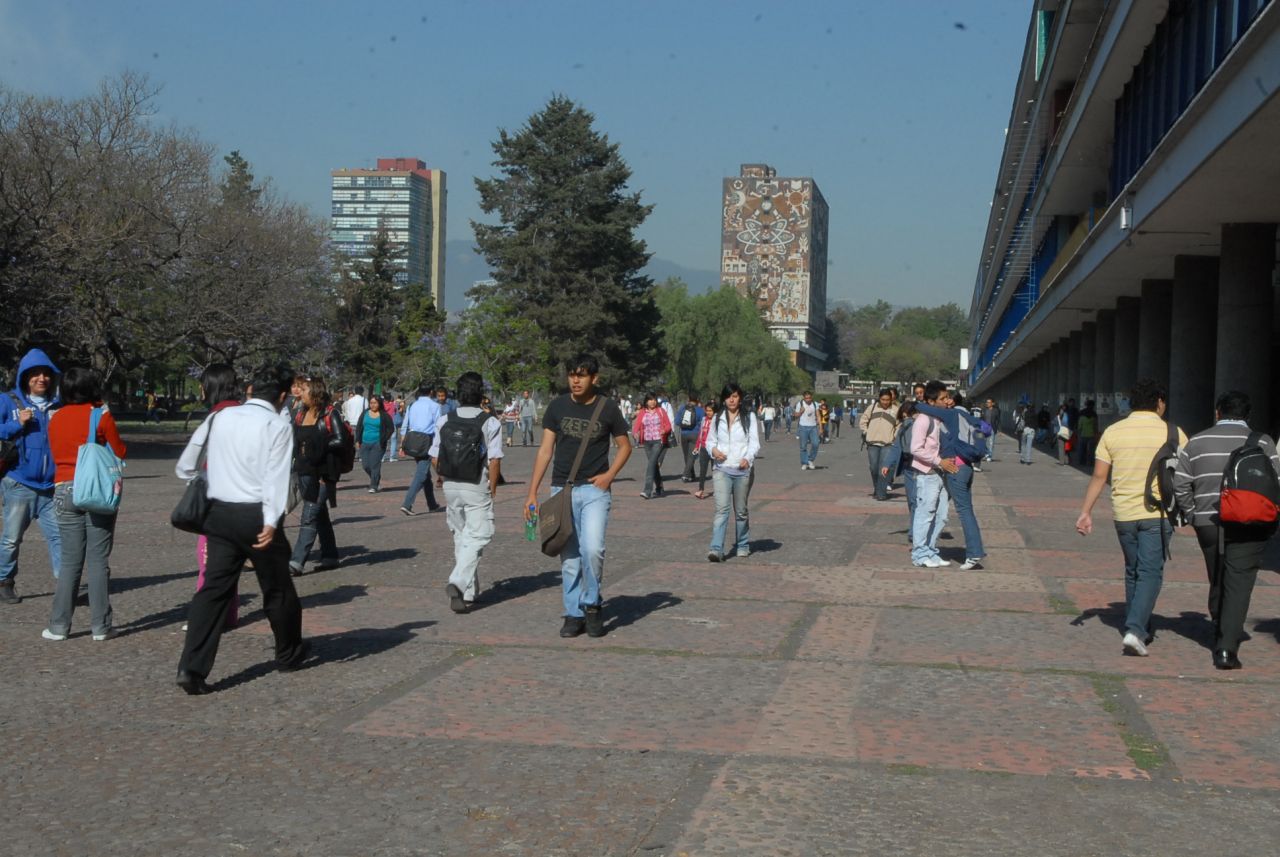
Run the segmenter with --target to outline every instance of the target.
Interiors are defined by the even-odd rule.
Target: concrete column
[[[1112,385],[1111,393],[1122,392],[1127,393],[1138,376],[1138,358],[1140,334],[1140,320],[1141,308],[1140,299],[1135,297],[1121,297],[1117,300],[1115,320]]]
[[[1086,399],[1096,398],[1095,369],[1097,326],[1096,322],[1088,322],[1082,325],[1081,332],[1079,387],[1079,405],[1083,408]]]
[[[1269,431],[1273,428],[1272,399],[1274,337],[1272,323],[1274,311],[1273,276],[1276,260],[1277,225],[1273,224],[1226,224],[1222,227],[1218,279],[1218,301],[1215,382],[1215,396],[1227,390],[1241,390],[1249,395],[1252,407],[1250,421],[1256,428]]]
[[[1051,398],[1051,405],[1056,405],[1060,397],[1065,396],[1069,385],[1070,355],[1070,338],[1064,337],[1057,342],[1054,347],[1058,353],[1057,364],[1057,373],[1054,381],[1053,394]]]
[[[1081,387],[1081,355],[1083,344],[1083,336],[1081,330],[1076,330],[1069,335],[1067,349],[1067,374],[1065,388],[1066,399],[1076,399],[1079,407],[1079,394]]]
[[[1041,403],[1048,400],[1048,389],[1050,385],[1050,356],[1048,350],[1041,352],[1035,359],[1035,371],[1032,395],[1033,404],[1038,408]]]
[[[1218,261],[1215,257],[1179,255],[1174,259],[1174,283],[1172,293],[1170,337],[1172,344],[1170,351],[1169,417],[1191,435],[1213,424],[1213,412],[1218,300]]]
[[[1102,310],[1097,314],[1095,341],[1094,392],[1099,406],[1105,398],[1108,402],[1115,391],[1114,362],[1116,343],[1116,314],[1114,310]],[[1099,427],[1106,427],[1114,418],[1114,409],[1109,415],[1099,410]]]
[[[1151,378],[1167,386],[1170,378],[1170,335],[1172,312],[1172,282],[1167,280],[1144,280],[1142,286],[1137,373],[1137,378]]]
[[[1049,346],[1047,355],[1048,359],[1048,373],[1046,390],[1041,402],[1056,403],[1060,383],[1061,365],[1064,361],[1060,343],[1056,342]]]

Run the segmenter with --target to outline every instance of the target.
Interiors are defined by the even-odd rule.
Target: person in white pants
[[[480,408],[484,396],[483,379],[477,372],[466,372],[457,381],[458,410],[439,417],[429,456],[442,478],[447,507],[447,523],[454,537],[455,563],[446,588],[452,612],[468,613],[478,591],[478,565],[483,549],[491,540],[494,533],[493,501],[500,476],[500,462],[504,455],[500,421]]]

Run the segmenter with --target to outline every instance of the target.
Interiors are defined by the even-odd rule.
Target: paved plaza
[[[822,448],[816,472],[800,471],[794,438],[768,443],[752,493],[753,556],[706,563],[713,507],[679,482],[679,450],[667,455],[667,497],[642,500],[644,455],[634,456],[616,487],[608,534],[606,638],[561,640],[558,565],[524,541],[520,517],[534,450],[510,449],[497,510],[498,534],[483,558],[479,610],[454,616],[443,591],[453,551],[444,516],[398,513],[412,465],[387,465],[377,496],[358,478],[343,481],[335,520],[343,567],[297,580],[315,653],[310,668],[283,674],[270,667],[271,639],[252,574],[242,578],[242,626],[224,636],[208,697],[188,697],[173,685],[188,600],[195,584],[194,539],[167,524],[181,487],[172,474],[179,436],[125,435],[132,452],[112,563],[116,640],[91,642],[83,606],[67,642],[42,641],[53,585],[38,527],[23,545],[18,606],[0,606],[0,853],[19,855],[1016,855],[1221,855],[1275,853],[1280,833],[1280,561],[1270,555],[1253,599],[1240,673],[1212,669],[1203,564],[1193,536],[1179,534],[1157,609],[1157,636],[1148,659],[1121,656],[1122,569],[1105,499],[1088,540],[1072,530],[1087,477],[1039,453],[1030,468],[1007,456],[976,477],[974,495],[990,556],[983,571],[912,569],[907,556],[905,500],[873,501],[864,458],[851,434]],[[943,557],[964,559],[955,514]]]

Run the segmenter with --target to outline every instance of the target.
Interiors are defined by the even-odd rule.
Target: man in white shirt
[[[363,395],[363,387],[357,385],[350,396],[343,405],[343,418],[353,430],[367,406],[367,401]]]
[[[811,470],[816,469],[814,464],[819,447],[818,420],[818,408],[811,391],[804,391],[802,400],[796,403],[794,410],[794,414],[798,421],[797,433],[800,445],[801,469]]]
[[[442,479],[447,505],[447,522],[454,539],[455,563],[446,588],[452,612],[468,613],[478,590],[477,569],[482,550],[491,540],[494,533],[493,502],[500,474],[500,462],[504,455],[499,421],[491,416],[486,417],[480,406],[484,393],[483,379],[477,372],[466,372],[457,381],[458,408],[454,413],[440,415],[429,455]]]
[[[309,654],[309,644],[302,639],[301,606],[289,572],[290,547],[281,527],[288,495],[293,443],[292,426],[280,412],[292,382],[292,373],[283,367],[261,372],[249,388],[249,399],[240,407],[227,409],[210,416],[192,437],[174,469],[179,478],[190,480],[198,474],[200,452],[206,445],[208,496],[211,504],[202,533],[208,538],[205,584],[194,596],[189,611],[187,633],[176,682],[187,694],[196,695],[211,692],[205,681],[213,666],[230,599],[235,596],[240,573],[246,561],[251,560],[260,585],[264,609],[274,634],[276,662],[281,669],[297,669]]]

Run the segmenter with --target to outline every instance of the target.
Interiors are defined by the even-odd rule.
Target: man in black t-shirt
[[[525,505],[526,520],[537,511],[537,490],[548,468],[552,465],[552,495],[564,488],[578,450],[585,439],[587,447],[573,485],[571,503],[574,533],[561,554],[564,619],[560,637],[576,637],[585,631],[590,637],[604,636],[601,587],[605,534],[611,503],[610,485],[630,457],[629,427],[617,403],[606,399],[590,438],[585,437],[597,402],[598,360],[585,353],[568,362],[568,385],[571,391],[552,400],[544,413],[543,438],[537,455]],[[608,461],[610,437],[618,451],[611,467]]]

